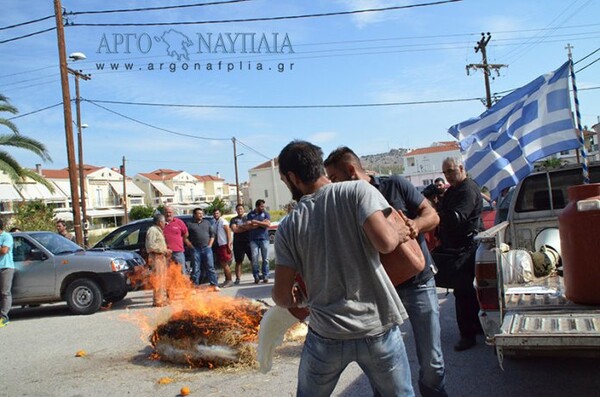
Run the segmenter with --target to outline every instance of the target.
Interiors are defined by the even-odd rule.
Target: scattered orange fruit
[[[75,357],[85,357],[87,355],[86,351],[82,350],[80,350],[76,352]]]
[[[180,391],[180,395],[183,396],[188,396],[190,393],[190,389],[187,387],[182,387]]]
[[[168,384],[174,381],[172,379],[168,377],[163,377],[159,379],[158,383],[161,384]]]

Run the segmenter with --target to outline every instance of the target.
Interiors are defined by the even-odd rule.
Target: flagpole
[[[583,172],[584,184],[589,184],[590,182],[587,156],[585,148],[582,125],[581,122],[581,116],[579,108],[579,103],[578,99],[576,81],[573,62],[572,57],[571,48],[570,44],[567,44],[568,55],[573,89],[573,94],[574,98],[575,108],[578,137],[580,144],[580,150],[582,162],[582,168]]]

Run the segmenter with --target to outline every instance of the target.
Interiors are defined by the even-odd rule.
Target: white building
[[[403,176],[411,182],[415,186],[426,186],[432,183],[436,178],[440,177],[445,178],[442,172],[442,163],[445,158],[452,157],[456,157],[461,158],[459,147],[457,142],[437,142],[428,147],[420,148],[409,151],[403,155],[404,171]]]
[[[259,199],[265,200],[265,204],[269,211],[282,209],[292,200],[292,196],[287,187],[281,180],[279,174],[278,159],[274,158],[255,167],[249,170],[249,186],[248,191],[250,208],[254,208],[254,203]]]

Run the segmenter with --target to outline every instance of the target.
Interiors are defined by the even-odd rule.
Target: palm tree
[[[20,165],[8,151],[2,150],[6,146],[24,149],[32,152],[39,156],[43,161],[52,161],[50,156],[44,144],[32,138],[26,137],[20,134],[16,125],[4,117],[0,117],[0,126],[8,127],[13,133],[5,134],[0,134],[0,171],[4,171],[14,183],[22,183],[27,177],[46,186],[50,191],[54,191],[53,185],[42,176],[38,174],[33,170],[21,167]],[[4,95],[0,94],[0,113],[7,112],[14,115],[18,113],[17,108],[12,105]]]

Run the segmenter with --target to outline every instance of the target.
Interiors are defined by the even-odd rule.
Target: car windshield
[[[58,255],[71,253],[84,250],[81,247],[56,233],[50,232],[44,233],[35,233],[30,235],[32,238],[42,245],[49,251],[54,255]]]

